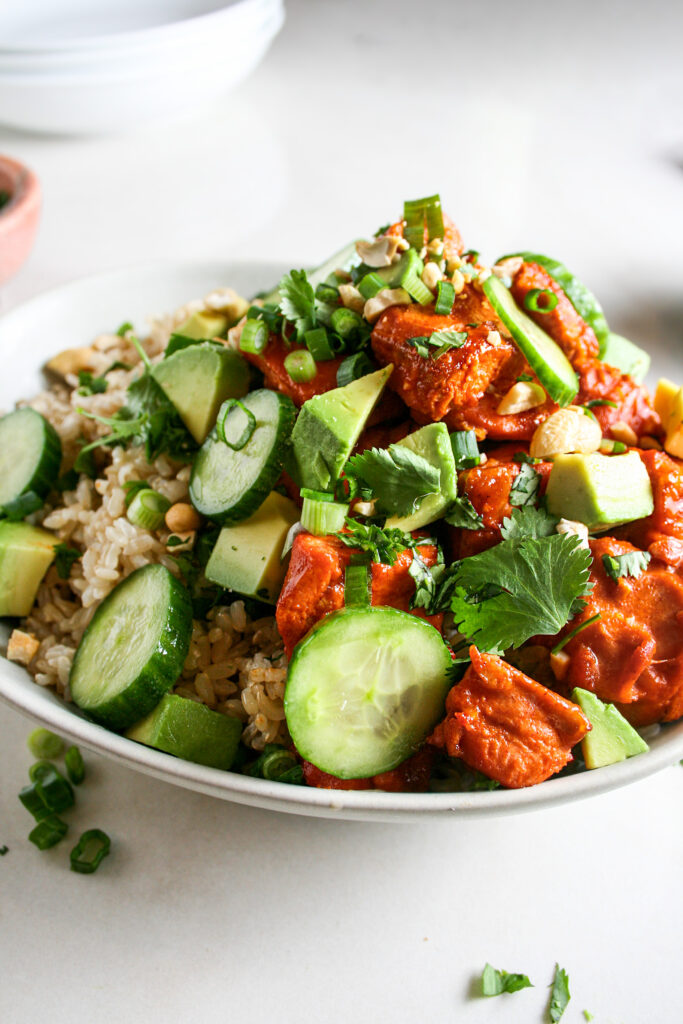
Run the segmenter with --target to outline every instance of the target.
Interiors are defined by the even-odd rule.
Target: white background
[[[24,745],[30,723],[0,707],[0,841],[11,849],[0,861],[0,1021],[12,1024],[78,1024],[257,1021],[409,1024],[426,1020],[512,1024],[541,1021],[556,960],[569,971],[573,999],[563,1021],[578,1022],[587,1007],[599,1024],[679,1024],[683,1019],[680,943],[683,887],[683,769],[676,766],[630,788],[585,803],[499,821],[403,826],[329,822],[271,814],[213,801],[142,777],[91,755],[72,830],[99,825],[114,836],[114,853],[93,878],[68,873],[63,847],[41,855],[25,840],[31,823],[15,798],[31,759]],[[289,0],[287,25],[264,64],[240,90],[192,122],[115,139],[38,138],[0,131],[0,149],[30,163],[43,181],[45,201],[39,240],[28,265],[0,293],[2,311],[52,285],[89,272],[159,258],[243,257],[310,266],[347,240],[397,216],[403,198],[438,190],[471,244],[491,257],[515,247],[536,248],[566,260],[602,297],[612,325],[645,345],[680,375],[683,149],[680,4],[668,3],[510,3]],[[486,963],[529,973],[537,988],[491,1000],[477,999],[473,979]]]

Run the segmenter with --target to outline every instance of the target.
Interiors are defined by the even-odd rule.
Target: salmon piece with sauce
[[[394,769],[369,778],[349,779],[341,779],[322,771],[309,762],[303,761],[304,782],[309,786],[317,788],[344,790],[363,790],[376,789],[393,792],[424,792],[428,789],[435,750],[426,746]]]

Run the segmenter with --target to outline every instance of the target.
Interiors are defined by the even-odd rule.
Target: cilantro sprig
[[[386,449],[373,448],[350,458],[347,463],[346,474],[351,474],[371,489],[376,501],[377,512],[384,515],[406,516],[414,512],[427,495],[438,493],[440,486],[440,471],[423,457],[403,446],[395,444]]]
[[[78,549],[70,547],[63,542],[55,546],[55,566],[58,576],[64,580],[69,579],[73,564],[81,557],[81,553]]]
[[[488,962],[482,973],[481,980],[482,992],[483,996],[495,996],[505,993],[513,993],[528,987],[534,987],[527,975],[519,973],[510,973],[506,971],[496,969]]]
[[[509,493],[509,504],[519,507],[536,504],[541,482],[541,474],[527,462],[523,462],[520,466],[520,471],[515,478]]]
[[[534,635],[556,635],[572,617],[585,607],[583,599],[593,588],[589,580],[592,557],[576,535],[557,535],[541,537],[525,536],[504,540],[493,548],[460,561],[454,575],[451,607],[458,630],[482,650],[500,653],[511,647],[516,648]]]
[[[291,270],[288,274],[284,275],[279,284],[280,300],[280,309],[284,317],[296,326],[297,336],[302,336],[317,325],[316,305],[314,289],[309,282],[305,270]]]
[[[549,1018],[552,1024],[556,1024],[562,1017],[570,999],[568,976],[565,970],[556,963],[556,967],[551,992],[549,1007]]]
[[[436,360],[447,351],[461,348],[468,339],[468,331],[460,331],[450,328],[444,328],[425,336],[417,336],[408,340],[408,344],[415,349],[420,356],[426,359],[431,358]]]
[[[399,554],[407,548],[414,548],[418,545],[432,543],[430,538],[414,538],[409,534],[395,528],[385,529],[373,524],[364,524],[358,520],[347,517],[345,521],[348,532],[339,532],[334,535],[348,547],[355,548],[370,556],[370,561],[390,565],[394,564]]]
[[[646,570],[651,560],[651,555],[643,551],[635,551],[617,555],[606,554],[602,556],[602,563],[607,575],[615,582],[621,577],[630,577],[637,578]]]
[[[469,498],[465,495],[460,495],[451,504],[444,515],[445,521],[452,526],[469,530],[477,530],[483,528],[485,524],[481,515],[477,512]]]

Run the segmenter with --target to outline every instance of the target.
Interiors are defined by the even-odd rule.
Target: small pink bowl
[[[40,186],[37,178],[28,168],[11,158],[0,155],[0,193],[9,193],[10,197],[9,201],[0,207],[0,283],[4,282],[15,273],[28,257],[34,242],[40,214],[41,198]]]

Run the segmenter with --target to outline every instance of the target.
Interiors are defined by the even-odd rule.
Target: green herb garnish
[[[58,576],[64,580],[69,579],[73,564],[82,556],[79,550],[68,546],[64,543],[60,543],[55,548],[55,566]]]
[[[70,782],[75,785],[80,785],[83,781],[85,777],[85,767],[83,758],[78,747],[74,745],[68,748],[64,756],[65,764]]]
[[[513,509],[511,517],[504,517],[501,529],[501,534],[505,540],[521,539],[525,537],[536,538],[551,536],[555,533],[559,520],[543,509],[538,509],[529,504]]]
[[[525,988],[533,986],[527,975],[516,973],[511,973],[493,968],[491,964],[487,963],[483,971],[481,979],[482,991],[483,996],[495,996],[505,993],[513,993]]]
[[[280,309],[282,314],[287,320],[295,325],[298,337],[303,337],[306,331],[310,330],[317,325],[315,294],[304,270],[292,270],[282,278],[279,284],[280,300]]]
[[[377,503],[377,511],[382,514],[409,515],[417,509],[424,498],[439,491],[440,483],[440,470],[422,457],[406,447],[396,444],[386,449],[373,448],[348,459],[346,471],[362,481],[371,489]]]
[[[80,370],[78,373],[79,387],[78,385],[77,393],[83,396],[89,396],[106,392],[108,384],[104,376],[95,377],[89,371]]]
[[[568,976],[565,970],[556,965],[555,973],[552,987],[549,1008],[549,1019],[554,1024],[560,1020],[570,1000],[570,995],[568,981]]]
[[[5,518],[11,522],[17,522],[22,520],[26,517],[42,508],[44,503],[42,498],[31,490],[25,492],[14,499],[0,506],[0,517]]]
[[[41,727],[36,729],[31,732],[27,740],[27,745],[32,755],[38,759],[50,759],[59,757],[64,749],[64,745],[61,738],[47,729]]]
[[[461,348],[467,340],[469,334],[465,331],[460,331],[450,328],[445,328],[426,336],[417,336],[408,340],[408,344],[414,348],[421,357],[436,359],[449,350]]]
[[[535,504],[538,496],[541,480],[540,474],[527,462],[523,462],[520,467],[520,471],[513,483],[509,493],[509,503],[517,507]]]
[[[374,524],[364,524],[357,520],[347,517],[346,524],[349,532],[340,532],[334,535],[348,547],[355,548],[371,556],[370,560],[374,562],[393,565],[399,554],[407,548],[413,549],[419,544],[423,545],[431,542],[426,538],[415,538],[397,528],[384,529]]]
[[[111,841],[108,835],[99,829],[91,829],[82,834],[77,844],[70,853],[70,866],[72,871],[84,874],[95,873],[103,858],[110,853]]]
[[[476,510],[469,499],[465,494],[456,498],[449,507],[443,517],[447,523],[453,526],[470,530],[476,530],[484,527],[484,522],[482,517]]]
[[[633,551],[618,556],[606,554],[602,556],[602,562],[605,572],[614,582],[623,577],[630,577],[637,578],[646,570],[651,560],[651,554],[641,551]]]

